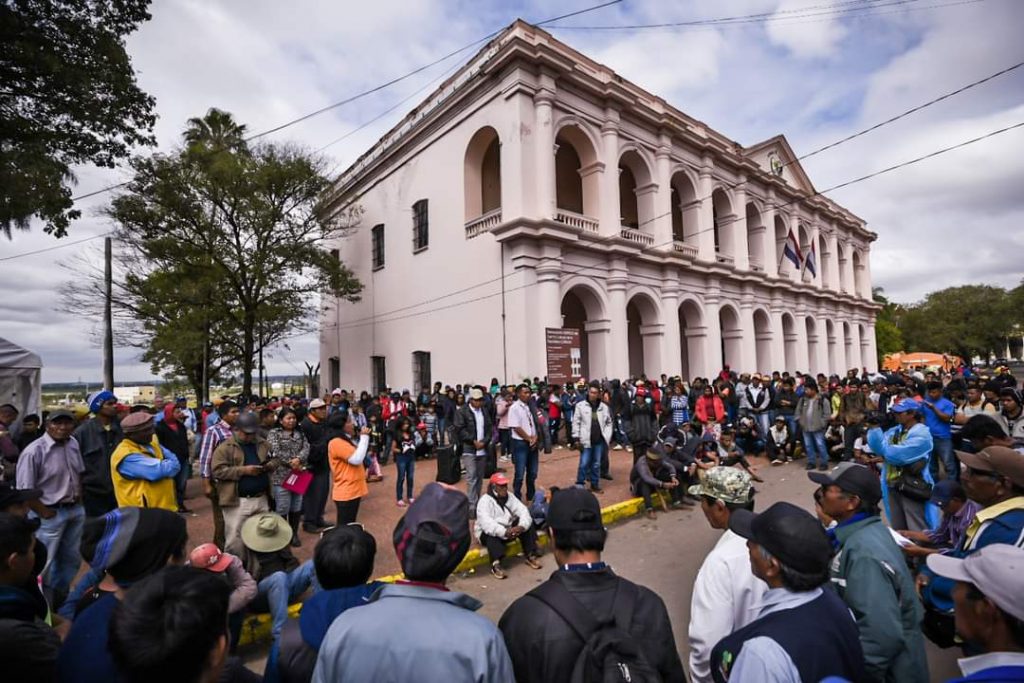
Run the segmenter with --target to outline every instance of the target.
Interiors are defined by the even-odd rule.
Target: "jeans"
[[[275,512],[286,519],[289,513],[299,513],[303,508],[303,495],[289,491],[282,486],[274,485],[273,490],[275,505]]]
[[[804,431],[803,436],[803,441],[808,461],[808,467],[815,466],[815,455],[817,452],[819,466],[824,466],[828,464],[828,451],[825,443],[824,430],[812,432]]]
[[[501,447],[501,454],[507,457],[511,455],[512,449],[511,443],[512,441],[510,428],[499,429],[499,440]]]
[[[955,480],[959,480],[959,471],[958,462],[954,453],[953,444],[951,438],[933,437],[933,449],[929,463],[929,467],[934,481],[940,481],[938,464],[941,460],[945,473],[945,477]]]
[[[467,491],[470,513],[475,518],[477,504],[480,496],[482,480],[485,469],[485,456],[478,457],[472,453],[460,455],[460,463],[466,473]]]
[[[513,440],[513,457],[514,471],[513,492],[516,497],[527,502],[532,501],[535,493],[535,484],[539,467],[539,451],[535,448],[531,449],[528,443],[523,440]],[[524,477],[526,482],[526,499],[522,497],[521,493]]]
[[[628,421],[620,416],[613,418],[613,440],[624,447],[630,445],[627,433],[628,429]]]
[[[758,425],[760,432],[759,436],[768,439],[769,430],[771,425],[770,419],[770,415],[768,411],[766,411],[759,413],[755,413],[754,417]]]
[[[315,593],[320,590],[316,578],[312,561],[306,561],[290,572],[276,572],[258,582],[258,596],[267,598],[272,621],[272,637],[275,644],[279,641],[280,635],[288,616],[288,609],[290,602],[296,599],[312,585]]]
[[[439,416],[437,419],[437,424],[436,426],[438,435],[437,437],[438,445],[445,445],[447,442],[447,420],[444,418]]]
[[[47,547],[47,561],[41,573],[44,586],[53,592],[59,603],[68,592],[71,584],[81,564],[80,547],[85,518],[84,507],[80,504],[71,506],[52,508],[56,513],[51,519],[41,519],[41,525],[36,534],[36,539]]]
[[[413,496],[413,482],[415,466],[415,454],[395,454],[395,463],[397,468],[396,489],[396,500],[402,501],[402,495],[403,483],[405,484],[406,492],[406,497],[411,499]]]
[[[191,467],[188,460],[179,459],[179,463],[180,467],[178,473],[174,476],[176,499],[178,507],[184,507],[186,488],[187,483],[191,473]]]
[[[602,461],[602,456],[607,454],[608,445],[604,443],[598,445],[594,445],[584,448],[581,452],[576,481],[577,485],[583,485],[589,479],[592,487],[598,487],[599,483],[600,466]]]
[[[331,474],[329,470],[314,473],[314,477],[303,497],[303,515],[304,523],[312,526],[319,525],[323,520],[324,512],[331,485]]]

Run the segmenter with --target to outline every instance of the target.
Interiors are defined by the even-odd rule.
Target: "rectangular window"
[[[373,226],[371,233],[372,251],[372,264],[373,270],[378,270],[384,267],[385,262],[384,227],[383,223]]]
[[[428,200],[424,199],[416,202],[413,206],[413,253],[426,249],[429,245],[428,212]]]
[[[430,352],[420,351],[414,351],[412,360],[413,392],[415,394],[421,389],[425,387],[431,387],[431,356]]]
[[[331,357],[329,360],[329,385],[328,390],[332,390],[333,388],[340,387],[340,359],[337,357]]]
[[[371,356],[371,388],[374,394],[378,394],[387,387],[385,357],[379,356]]]

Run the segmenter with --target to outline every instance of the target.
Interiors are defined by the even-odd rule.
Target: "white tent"
[[[0,338],[0,404],[10,403],[17,407],[22,416],[31,413],[39,413],[41,406],[41,377],[42,361],[38,355],[4,338]]]

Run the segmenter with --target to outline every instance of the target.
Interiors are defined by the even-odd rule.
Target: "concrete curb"
[[[243,646],[271,640],[271,623],[269,613],[253,615],[245,620],[242,627],[239,644]],[[644,508],[642,498],[634,498],[602,508],[602,521],[606,527],[641,514]],[[473,547],[453,573],[463,573],[489,564],[489,557],[485,549]],[[381,582],[392,583],[403,578],[403,574],[394,574],[375,579]],[[508,556],[514,556],[522,552],[520,544],[517,540],[509,546]],[[289,618],[297,618],[301,609],[301,602],[289,606]],[[543,546],[548,544],[548,535],[541,533],[538,539],[538,544]]]

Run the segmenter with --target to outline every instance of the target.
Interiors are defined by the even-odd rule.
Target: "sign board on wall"
[[[573,328],[546,328],[547,379],[549,383],[562,384],[579,380],[582,376],[582,353],[580,339],[580,330]]]

